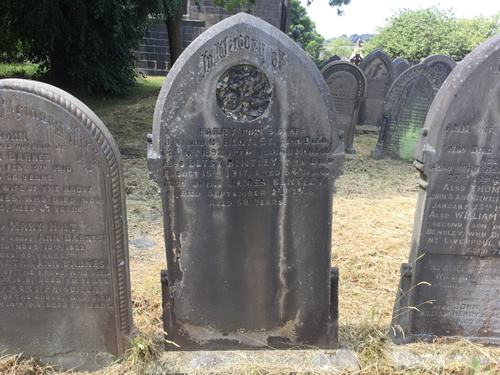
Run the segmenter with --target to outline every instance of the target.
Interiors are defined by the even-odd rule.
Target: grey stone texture
[[[403,72],[393,83],[387,94],[383,109],[384,118],[380,130],[379,137],[376,147],[372,152],[372,157],[376,159],[389,158],[407,161],[413,161],[415,150],[429,109],[442,83],[435,72],[425,64],[419,64]]]
[[[366,78],[360,68],[351,63],[343,61],[334,61],[323,68],[321,72],[329,88],[334,104],[339,127],[344,133],[345,152],[354,155],[356,151],[353,145],[354,141],[355,128],[357,123],[359,107],[366,96],[367,86]]]
[[[332,204],[335,178],[341,174],[344,154],[332,101],[325,81],[306,53],[290,38],[266,22],[245,13],[240,13],[213,26],[192,43],[184,52],[167,77],[156,106],[151,144],[148,149],[148,163],[154,179],[160,186],[164,212],[165,239],[168,268],[168,287],[164,288],[165,304],[164,325],[170,339],[185,348],[235,348],[292,347],[298,345],[337,346],[336,295],[332,296],[330,271]]]
[[[379,48],[364,58],[361,62],[359,66],[365,75],[367,80],[367,94],[365,99],[361,104],[358,120],[358,125],[367,125],[380,126],[383,118],[382,111],[385,97],[394,79],[394,72],[392,62],[387,54]]]
[[[120,154],[109,132],[93,112],[74,97],[52,86],[34,81],[10,79],[0,81],[0,349],[2,353],[19,354],[67,369],[92,370],[108,364],[127,349],[132,328],[125,205]]]
[[[410,64],[405,59],[399,58],[397,58],[392,61],[394,71],[394,75],[395,79],[399,77],[403,72],[410,68]]]
[[[149,32],[143,42],[135,53],[137,60],[136,66],[143,74],[151,76],[166,76],[170,66],[170,55],[166,25],[163,21],[157,21],[149,28]],[[199,0],[200,7],[192,0],[188,0],[186,8],[187,12],[184,16],[181,25],[181,30],[183,38],[183,47],[185,48],[195,39],[206,30],[231,15],[222,8],[213,5],[211,0]],[[260,0],[250,9],[253,15],[260,18],[288,34],[291,5],[289,0]],[[240,8],[241,12],[247,8]]]
[[[437,54],[435,55],[431,55],[424,59],[421,63],[427,65],[436,72],[439,79],[444,82],[451,72],[457,65],[455,61],[448,56],[444,55]]]
[[[476,48],[450,74],[439,91],[431,107],[416,151],[414,164],[421,174],[412,245],[408,264],[403,265],[399,291],[394,308],[393,323],[402,329],[396,329],[396,343],[416,340],[431,340],[436,337],[462,338],[488,344],[498,344],[500,336],[499,295],[500,266],[498,255],[500,250],[499,239],[500,217],[499,213],[500,129],[499,123],[500,113],[500,34]]]

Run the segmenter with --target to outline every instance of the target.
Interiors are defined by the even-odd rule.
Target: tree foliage
[[[134,58],[133,53],[145,34],[145,28],[150,10],[156,5],[156,0],[14,0],[0,2],[0,52],[11,53],[15,46],[20,46],[25,58],[32,62],[40,64],[40,70],[48,72],[52,82],[61,86],[70,84],[84,86],[89,90],[102,90],[107,92],[122,93],[135,82]]]
[[[304,49],[315,63],[319,64],[325,52],[324,39],[316,30],[315,22],[308,16],[306,8],[301,5],[299,0],[291,0],[291,7],[290,30],[290,37],[294,38],[292,34],[296,28],[300,30],[300,34],[299,41],[302,45]]]
[[[329,57],[336,54],[342,59],[347,59],[352,52],[355,46],[350,39],[344,36],[339,37],[331,39],[325,43],[325,47],[328,58]]]
[[[436,7],[416,10],[405,9],[397,11],[388,21],[387,26],[379,30],[372,40],[366,43],[362,49],[365,55],[378,48],[382,49],[393,58],[401,57],[409,61],[419,61],[432,54],[441,54],[448,55],[456,61],[460,61],[477,46],[500,31],[499,19],[500,13],[490,18],[480,17],[472,19],[456,19],[451,10],[442,10]]]

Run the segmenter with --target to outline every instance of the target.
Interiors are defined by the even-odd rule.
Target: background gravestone
[[[435,55],[431,55],[424,59],[421,63],[427,65],[434,70],[441,82],[444,82],[451,72],[457,65],[455,61],[448,56],[444,55],[437,54]]]
[[[324,66],[325,66],[333,62],[341,60],[341,58],[337,55],[335,54],[331,56],[324,64]]]
[[[436,94],[441,86],[441,82],[433,70],[426,65],[419,64],[404,72],[393,84],[388,92],[383,111],[384,117],[376,147],[372,152],[373,159],[390,158],[412,161],[416,147],[428,112]]]
[[[336,296],[330,285],[332,199],[334,179],[342,172],[343,154],[333,104],[325,81],[305,52],[287,36],[268,24],[248,14],[241,13],[213,26],[192,43],[181,56],[166,79],[157,103],[148,160],[152,175],[162,189],[169,286],[164,288],[164,323],[168,338],[186,348],[224,348],[287,347],[305,344],[334,348],[337,342]]]
[[[397,58],[392,61],[392,63],[394,71],[394,75],[395,79],[400,76],[403,72],[410,68],[410,64],[404,59],[400,58]]]
[[[367,93],[366,98],[361,104],[358,120],[358,124],[363,125],[373,125],[380,126],[382,122],[382,110],[385,97],[394,79],[394,75],[392,63],[388,55],[380,49],[377,49],[364,58],[359,65],[366,77],[367,81]]]
[[[126,350],[132,327],[129,282],[126,220],[120,155],[112,137],[99,119],[82,103],[68,94],[54,87],[33,81],[19,80],[0,80],[0,347],[0,351],[34,357],[46,362],[80,370],[97,368],[115,359],[102,351],[118,357]]]
[[[500,156],[500,34],[481,45],[468,55],[450,75],[438,93],[430,110],[416,154],[415,166],[421,173],[419,194],[409,264],[403,265],[399,292],[396,301],[393,317],[393,324],[403,329],[395,329],[397,342],[422,339],[429,340],[439,336],[462,337],[470,340],[498,344],[500,340],[500,309],[499,292],[500,288],[499,239],[500,217],[499,213],[500,193],[499,180]]]
[[[352,154],[357,153],[353,146],[355,128],[357,122],[359,106],[366,96],[366,79],[362,71],[356,65],[346,62],[337,61],[325,66],[321,72],[329,88],[334,104],[339,128],[344,131],[345,152]]]

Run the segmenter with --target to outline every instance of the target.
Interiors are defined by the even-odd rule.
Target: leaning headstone
[[[434,70],[441,82],[444,82],[449,75],[456,66],[456,62],[448,56],[444,55],[437,54],[435,55],[431,55],[424,59],[421,63],[427,65]]]
[[[376,147],[372,152],[372,157],[376,159],[389,158],[412,161],[415,151],[427,114],[436,94],[441,86],[441,82],[433,70],[426,65],[419,64],[405,71],[392,85],[387,95],[383,110],[383,120]]]
[[[394,71],[394,75],[395,79],[408,69],[410,68],[410,64],[404,59],[400,58],[397,58],[392,61],[392,63]]]
[[[384,51],[377,49],[364,58],[359,66],[366,76],[367,82],[367,92],[366,99],[362,102],[358,119],[358,124],[363,125],[373,125],[380,126],[382,122],[382,110],[385,97],[393,81],[394,77],[392,62],[389,57]]]
[[[366,79],[362,71],[356,65],[346,62],[336,61],[324,67],[321,72],[329,88],[333,100],[340,129],[344,131],[345,152],[351,154],[357,153],[353,146],[355,127],[357,122],[359,107],[366,95]]]
[[[157,102],[148,160],[153,177],[160,186],[163,206],[168,273],[162,272],[164,299],[164,326],[170,340],[186,348],[229,348],[289,347],[303,344],[334,348],[337,344],[337,295],[335,289],[337,277],[330,267],[331,245],[332,201],[335,179],[341,173],[344,154],[332,101],[326,83],[312,61],[295,42],[264,21],[241,12],[219,23],[205,32],[186,49],[168,75]]]
[[[118,149],[109,132],[93,112],[74,97],[52,86],[32,81],[9,79],[0,81],[0,335],[0,352],[34,357],[42,362],[78,370],[92,370],[108,364],[127,350],[132,327],[128,263],[127,233],[121,163]]]
[[[499,256],[500,246],[500,189],[499,185],[500,159],[500,34],[481,45],[468,55],[450,75],[439,91],[429,112],[416,153],[414,164],[421,173],[419,194],[409,263],[403,265],[399,291],[393,315],[397,343],[416,340],[431,340],[437,337],[454,337],[493,344],[500,343],[500,260]]]

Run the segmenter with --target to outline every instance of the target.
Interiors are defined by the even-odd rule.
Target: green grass
[[[93,110],[106,126],[114,137],[120,149],[123,158],[146,158],[146,135],[152,132],[153,116],[157,98],[165,77],[149,77],[139,79],[137,84],[128,96],[120,97],[112,97],[100,95],[93,95],[81,92],[72,93]]]
[[[0,78],[31,78],[35,75],[38,65],[29,63],[21,63],[19,64],[0,64]]]

